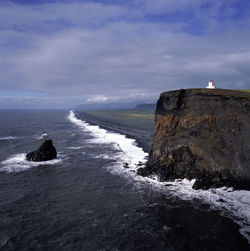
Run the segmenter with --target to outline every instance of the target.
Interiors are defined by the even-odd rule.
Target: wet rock
[[[52,140],[48,139],[42,143],[38,149],[39,150],[33,151],[31,152],[26,155],[26,159],[29,161],[36,161],[34,162],[42,161],[46,161],[51,160],[57,157],[57,152],[53,144]]]
[[[129,168],[129,164],[128,163],[124,163],[123,166],[125,168]]]
[[[137,165],[139,167],[144,166],[144,162],[143,164],[140,160]]]
[[[142,167],[137,170],[137,174],[143,176],[143,177],[148,176],[152,173],[148,168],[144,167],[145,168]]]

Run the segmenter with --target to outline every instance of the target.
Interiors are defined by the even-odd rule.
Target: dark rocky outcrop
[[[179,178],[197,179],[193,187],[194,189],[224,186],[232,186],[236,188],[250,188],[250,93],[232,90],[216,89],[185,89],[162,93],[158,101],[155,116],[155,131],[149,159],[146,167],[138,169],[138,174],[143,175],[158,174],[162,181],[171,180]]]
[[[40,161],[44,161],[51,160],[57,157],[57,153],[55,148],[53,145],[53,144],[52,140],[48,139],[42,143],[38,149],[39,150],[33,151],[31,152],[26,155],[26,159],[30,161],[36,161],[36,162]]]

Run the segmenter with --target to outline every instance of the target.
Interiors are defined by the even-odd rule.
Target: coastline
[[[142,148],[144,152],[149,153],[152,141],[154,130],[153,128],[145,129],[143,129],[139,127],[126,125],[111,118],[105,118],[91,114],[87,112],[83,111],[75,110],[76,117],[85,121],[93,125],[97,125],[104,129],[122,134],[128,137],[136,140],[138,146]]]
[[[199,201],[199,206],[201,202],[206,207],[210,208],[206,215],[214,215],[211,217],[215,217],[219,216],[218,221],[225,220],[222,224],[222,230],[225,224],[231,229],[234,225],[236,231],[233,235],[235,236],[237,231],[237,239],[242,237],[238,236],[238,232],[245,238],[245,245],[249,246],[250,240],[248,227],[249,225],[249,205],[249,191],[239,190],[235,191],[230,188],[224,188],[226,187],[204,190],[196,190],[192,189],[192,181],[188,180],[176,180],[171,182],[167,182],[156,180],[154,178],[138,176],[136,174],[135,178],[141,182],[146,182],[154,187],[159,191],[167,194],[171,194],[179,198],[184,201]],[[150,142],[140,140],[143,131],[145,133],[149,136],[148,130],[138,130],[138,128],[134,128],[120,124],[113,120],[100,118],[83,112],[75,111],[76,117],[92,125],[97,125],[104,129],[125,135],[130,138],[134,138],[138,142],[138,146],[141,147],[144,145],[144,149],[149,146],[145,144]],[[163,216],[162,221],[169,220]],[[128,169],[124,168],[125,173]],[[218,211],[218,215],[214,212]],[[224,214],[225,218],[221,218]],[[228,233],[229,237],[232,234]],[[230,222],[231,219],[234,222]]]

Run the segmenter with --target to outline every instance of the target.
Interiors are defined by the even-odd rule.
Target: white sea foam
[[[74,150],[78,150],[84,148],[83,146],[76,146],[74,147],[67,147],[70,149]]]
[[[114,160],[120,157],[120,155],[116,154],[118,155],[111,154],[113,155],[104,154],[100,154],[98,155],[93,155],[92,157],[97,159],[101,159]]]
[[[0,140],[4,141],[5,140],[11,140],[19,138],[17,137],[10,136],[6,136],[4,137],[0,137]]]
[[[70,111],[68,118],[71,122],[75,124],[84,131],[90,133],[93,137],[93,139],[88,140],[89,143],[96,144],[110,144],[118,150],[119,150],[123,153],[121,157],[123,161],[134,167],[138,164],[139,161],[145,163],[147,158],[148,154],[144,152],[141,148],[136,145],[136,143],[135,139],[130,139],[125,136],[126,135],[117,134],[119,133],[110,132],[95,125],[91,125],[81,120],[76,117],[73,111]]]
[[[34,137],[38,140],[41,140],[49,135],[46,133],[41,134],[43,135],[36,136]]]
[[[222,214],[232,219],[241,226],[240,233],[250,242],[250,191],[241,190],[237,191],[234,191],[230,188],[221,188],[205,190],[195,190],[191,188],[196,180],[177,180],[173,182],[159,182],[158,177],[157,176],[147,177],[138,176],[136,172],[138,168],[137,164],[138,162],[145,163],[148,155],[140,148],[136,144],[135,140],[126,138],[126,136],[115,133],[108,132],[108,131],[97,126],[91,125],[77,118],[72,110],[68,116],[70,121],[78,126],[84,131],[89,133],[95,138],[88,141],[89,143],[96,144],[101,144],[105,143],[110,144],[116,148],[121,150],[121,152],[112,156],[101,155],[96,157],[108,157],[117,161],[113,163],[109,163],[106,167],[109,171],[115,174],[122,175],[139,187],[146,184],[151,186],[155,189],[162,191],[167,195],[171,194],[185,200],[199,199],[204,202],[209,204],[212,209],[217,209],[222,210]],[[129,163],[128,168],[124,168],[124,163]]]
[[[7,159],[1,162],[1,164],[0,171],[5,172],[9,172],[9,173],[13,172],[17,172],[24,171],[32,167],[36,167],[42,165],[51,165],[59,163],[65,158],[64,156],[60,155],[55,159],[47,161],[39,162],[27,161],[26,158],[26,154],[24,153],[19,153],[21,154],[16,154],[11,156]]]

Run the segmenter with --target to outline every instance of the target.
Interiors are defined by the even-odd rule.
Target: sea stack
[[[211,187],[230,186],[238,188],[250,189],[250,93],[239,91],[219,89],[182,89],[180,90],[166,92],[161,94],[157,104],[155,115],[155,131],[149,159],[147,166],[138,170],[138,174],[143,175],[157,174],[162,181],[187,178],[197,180],[192,188],[199,189],[206,189]]]
[[[38,149],[39,150],[33,151],[31,152],[26,155],[26,159],[30,161],[36,161],[34,162],[42,161],[46,161],[51,160],[57,157],[57,153],[56,149],[53,145],[53,143],[51,139],[46,139],[40,146]]]

